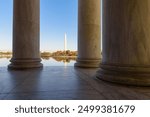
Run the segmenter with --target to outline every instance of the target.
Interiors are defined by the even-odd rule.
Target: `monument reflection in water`
[[[44,66],[73,66],[76,60],[76,57],[42,57],[42,62]]]
[[[45,66],[74,66],[74,64],[76,61],[76,57],[44,57],[40,58],[42,59],[42,64]],[[8,67],[6,66],[10,64],[9,59],[10,61],[11,57],[0,57],[0,67]]]

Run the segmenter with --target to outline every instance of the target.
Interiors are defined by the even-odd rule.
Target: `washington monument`
[[[67,51],[67,34],[65,32],[64,41],[64,51]]]

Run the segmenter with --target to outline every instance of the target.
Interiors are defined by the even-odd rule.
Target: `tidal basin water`
[[[74,57],[68,57],[70,58],[66,57],[52,57],[54,58],[50,57],[42,57],[42,62],[41,63],[45,66],[73,66],[76,61],[76,58]],[[12,58],[0,58],[0,67],[7,67],[10,63],[10,59]]]

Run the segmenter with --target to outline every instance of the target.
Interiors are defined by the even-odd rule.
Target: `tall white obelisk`
[[[65,56],[68,56],[66,55],[67,47],[67,34],[65,32],[64,41],[64,46]],[[67,66],[67,62],[65,60],[64,62],[64,66],[66,67]]]
[[[65,32],[64,43],[64,51],[67,51],[67,34]]]

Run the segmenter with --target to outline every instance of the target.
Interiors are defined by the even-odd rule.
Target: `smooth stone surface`
[[[11,64],[7,67],[9,68],[14,69],[22,69],[33,68],[42,67],[40,56],[40,52],[39,48],[40,38],[40,1],[38,0],[14,0],[13,3],[14,1],[13,24],[13,55],[11,60]]]
[[[8,69],[10,70],[17,69],[15,70],[19,69],[17,70],[24,69],[29,69],[38,68],[42,68],[43,66],[43,64],[39,62],[41,62],[41,59],[40,58],[36,59],[13,59],[13,58],[9,61],[12,63],[8,65]]]
[[[126,100],[131,99],[135,100],[142,99],[150,99],[150,87],[137,87],[122,85],[115,84],[107,82],[102,81],[96,78],[95,74],[96,74],[97,69],[93,68],[85,69],[81,68],[67,67],[69,66],[65,67],[61,66],[63,67],[44,67],[43,69],[39,69],[17,70],[12,70],[8,71],[6,67],[0,68],[0,99],[7,100],[56,100],[90,100],[104,100],[115,99],[113,100],[120,99]]]
[[[104,97],[98,94],[96,91],[92,90],[90,92],[88,91],[78,91],[75,93],[70,90],[71,91],[60,91],[54,92],[56,91],[52,92],[54,91],[50,92],[41,92],[25,93],[12,93],[6,96],[5,99],[6,100],[12,99],[17,100],[23,99],[24,101],[24,99],[27,100],[69,100],[67,99],[74,100],[91,100],[104,99]]]
[[[149,71],[148,71],[141,67],[124,67],[120,66],[122,67],[116,66],[110,66],[110,67],[109,69],[107,65],[107,68],[104,64],[104,66],[101,66],[101,70],[100,68],[97,73],[97,77],[103,80],[112,82],[117,83],[129,85],[142,86],[150,86],[150,75]],[[106,69],[104,68],[106,67]]]
[[[102,62],[100,66],[100,70],[97,73],[97,77],[103,80],[124,84],[132,85],[145,86],[150,86],[150,45],[149,47],[150,39],[150,23],[149,16],[150,18],[150,13],[149,6],[150,8],[149,0],[143,0],[145,1],[137,0],[104,0],[103,3],[103,43]]]
[[[77,59],[77,62],[75,63],[75,67],[79,67],[88,68],[98,68],[100,65],[100,59],[99,59],[95,60],[97,59],[91,60],[93,59],[89,60],[84,59],[84,60]]]
[[[99,66],[101,56],[100,53],[100,36],[101,38],[100,29],[100,0],[79,0],[78,3],[78,59],[76,64],[74,65],[77,67],[99,67],[98,64]]]

